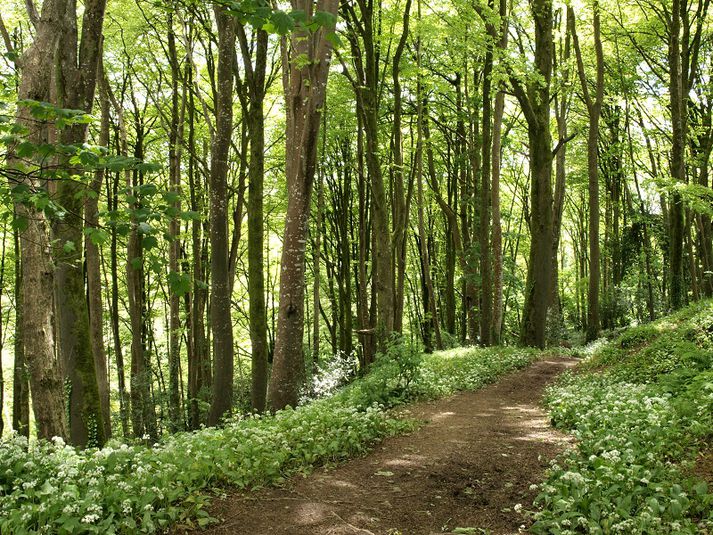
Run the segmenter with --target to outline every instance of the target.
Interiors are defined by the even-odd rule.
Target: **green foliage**
[[[351,403],[357,405],[367,405],[375,403],[391,406],[408,400],[413,394],[411,387],[421,374],[421,364],[422,356],[419,350],[399,337],[394,335],[387,349],[386,353],[377,355],[368,375],[364,379],[353,386],[350,393],[352,396]]]
[[[713,305],[708,300],[655,323],[631,329],[596,353],[585,366],[589,373],[567,375],[555,386],[548,390],[547,399],[553,422],[559,427],[573,431],[578,444],[552,466],[536,502],[542,509],[535,515],[534,533],[572,534],[577,533],[628,533],[637,534],[698,533],[713,526],[713,496],[704,482],[690,476],[690,468],[696,452],[713,434],[713,344],[710,334],[713,330]]]
[[[330,397],[263,417],[257,416],[231,420],[221,429],[212,428],[172,435],[152,447],[111,443],[102,449],[79,451],[57,439],[52,443],[42,441],[28,444],[25,439],[15,436],[0,443],[0,532],[18,535],[37,532],[66,534],[95,533],[153,533],[176,523],[204,526],[211,521],[206,510],[208,499],[200,492],[222,485],[250,488],[278,483],[291,474],[307,471],[317,464],[333,462],[365,451],[375,440],[414,428],[414,422],[396,419],[386,408],[413,399],[438,397],[463,389],[478,389],[504,373],[529,364],[539,353],[533,350],[464,348],[422,356],[412,347],[402,341],[395,341],[368,374]]]
[[[228,484],[243,488],[279,482],[288,475],[318,463],[334,461],[362,451],[374,440],[407,428],[410,424],[390,418],[377,406],[360,410],[324,400],[299,409],[282,411],[273,416],[232,421],[225,428],[178,434],[151,448],[114,444],[99,450],[78,451],[57,439],[54,444],[42,442],[28,446],[21,437],[6,441],[0,449],[0,509],[0,531],[4,533],[32,533],[42,530],[48,533],[148,533],[157,531],[171,522],[206,519],[203,509],[207,502],[196,493],[209,486]]]
[[[221,2],[234,17],[242,24],[248,24],[256,28],[262,29],[269,33],[284,36],[298,29],[314,32],[321,28],[332,29],[336,23],[336,18],[330,13],[317,10],[309,20],[304,10],[292,10],[288,12],[278,9],[273,9],[269,3],[261,0],[228,0]]]

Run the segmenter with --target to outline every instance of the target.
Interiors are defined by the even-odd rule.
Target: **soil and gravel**
[[[211,534],[282,535],[426,535],[446,533],[475,533],[509,534],[527,531],[528,519],[523,513],[531,504],[535,493],[530,486],[541,481],[549,462],[568,445],[568,437],[552,429],[541,403],[545,386],[576,362],[572,359],[552,357],[535,363],[526,369],[505,376],[499,382],[474,392],[465,392],[436,401],[414,404],[405,409],[409,416],[426,422],[412,433],[384,440],[370,453],[335,467],[318,469],[306,477],[296,476],[280,487],[233,493],[215,501],[211,513],[222,521],[204,531]]]

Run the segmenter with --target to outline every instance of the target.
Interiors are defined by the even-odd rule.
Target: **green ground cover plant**
[[[640,534],[709,533],[713,527],[713,495],[705,482],[695,477],[691,469],[697,453],[710,444],[713,433],[713,301],[704,301],[654,323],[633,328],[599,349],[581,367],[578,373],[568,373],[548,391],[546,399],[554,425],[573,433],[577,445],[554,463],[535,503],[539,508],[532,531],[539,534],[612,533]]]
[[[0,533],[18,535],[29,533],[75,534],[84,533],[152,533],[176,523],[208,524],[211,520],[206,508],[210,489],[226,485],[248,488],[277,483],[292,474],[309,470],[316,465],[337,461],[365,452],[376,440],[412,429],[416,422],[401,419],[389,408],[415,399],[436,398],[464,389],[476,389],[510,371],[527,365],[541,354],[537,351],[511,348],[499,349],[462,348],[422,356],[419,351],[405,344],[395,344],[386,354],[378,359],[370,373],[338,391],[332,396],[266,416],[235,419],[221,428],[207,428],[195,432],[172,435],[154,445],[112,443],[101,449],[78,450],[59,440],[29,443],[17,436],[0,443]]]

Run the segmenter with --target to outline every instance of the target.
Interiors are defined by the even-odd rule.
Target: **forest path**
[[[321,468],[306,477],[293,477],[281,488],[269,488],[247,493],[237,493],[215,502],[213,512],[223,522],[205,531],[212,534],[284,535],[428,535],[453,532],[456,528],[476,528],[455,533],[516,534],[527,521],[517,510],[529,508],[535,493],[528,487],[541,481],[550,460],[565,448],[569,438],[550,427],[541,403],[545,386],[577,361],[573,359],[551,357],[536,362],[526,369],[509,374],[496,383],[474,392],[464,392],[436,401],[413,404],[406,408],[410,416],[427,422],[413,433],[384,440],[371,453],[332,468]]]

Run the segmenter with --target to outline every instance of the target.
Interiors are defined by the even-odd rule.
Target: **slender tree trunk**
[[[188,387],[189,413],[188,417],[190,430],[199,428],[204,416],[200,402],[207,403],[209,399],[209,389],[211,382],[211,370],[205,324],[205,308],[207,300],[205,261],[206,249],[203,242],[204,232],[204,223],[194,218],[191,223],[192,286],[189,298],[190,317],[189,322]],[[196,172],[197,149],[195,136],[195,103],[194,92],[190,91],[188,97],[187,113],[188,133],[188,172],[190,207],[192,211],[199,212],[204,208],[204,197],[205,181],[203,175]],[[187,67],[187,85],[193,86],[193,62],[191,58]],[[192,39],[188,39],[188,56],[192,56]]]
[[[104,341],[100,251],[98,245],[92,240],[90,235],[85,244],[88,308],[90,325],[91,345],[96,373],[104,436],[108,439],[111,435],[111,416],[109,383],[107,365],[107,360]],[[99,73],[101,123],[100,128],[99,144],[104,147],[109,147],[110,104],[103,67],[100,60]],[[103,169],[95,172],[91,187],[95,195],[88,195],[85,201],[85,208],[86,224],[88,228],[99,228],[98,202],[105,173]]]
[[[428,246],[428,240],[425,227],[423,186],[423,146],[422,125],[424,120],[423,113],[423,107],[420,103],[422,100],[421,95],[421,85],[419,80],[417,94],[418,104],[418,135],[416,159],[417,206],[418,214],[418,238],[424,293],[424,326],[428,336],[424,336],[424,343],[429,353],[431,349],[430,333],[433,332],[435,336],[435,345],[438,350],[443,349],[443,344],[436,304],[434,287],[431,275],[431,267]],[[420,62],[420,49],[419,51],[419,64]]]
[[[502,125],[505,101],[505,92],[501,90],[496,93],[493,115],[491,188],[492,220],[492,240],[491,245],[493,253],[493,294],[492,317],[492,340],[493,344],[499,344],[501,340],[503,317],[503,268],[502,231],[500,201],[500,184],[502,140]],[[507,8],[507,0],[499,0],[500,25],[500,38],[498,44],[499,49],[504,52],[507,47],[508,35]]]
[[[424,211],[423,176],[424,114],[424,102],[422,82],[420,72],[422,64],[421,59],[421,36],[419,32],[416,44],[416,52],[418,73],[417,78],[417,141],[415,162],[416,170],[417,194],[418,226],[418,242],[420,246],[420,255],[424,294],[424,322],[425,330],[428,334],[424,333],[424,344],[427,350],[431,350],[430,334],[432,331],[435,335],[436,349],[443,349],[443,345],[432,277],[427,235],[426,235]],[[418,20],[420,25],[421,17],[421,0],[418,0]]]
[[[317,194],[318,200],[316,210],[316,215],[314,227],[313,254],[313,315],[312,336],[313,340],[312,351],[312,365],[315,372],[319,361],[320,349],[320,294],[321,274],[320,265],[321,251],[322,217],[324,201],[324,187],[321,177],[317,185]],[[330,285],[331,286],[332,281],[329,277]],[[333,312],[337,307],[333,306]]]
[[[15,250],[14,255],[15,279],[15,322],[14,345],[13,394],[12,428],[19,434],[29,438],[29,419],[30,413],[29,402],[30,394],[29,390],[28,373],[25,356],[23,308],[23,303],[21,290],[22,286],[22,271],[20,259],[20,248],[18,231],[14,230],[13,234]]]
[[[145,314],[145,288],[144,253],[142,242],[142,235],[139,230],[139,220],[134,215],[127,243],[126,283],[128,296],[131,333],[131,363],[130,384],[132,429],[135,436],[140,438],[147,437],[151,440],[156,440],[157,434],[154,406],[151,397],[151,375],[149,358],[146,347],[147,337]],[[137,171],[126,171],[127,188],[138,201],[130,205],[130,209],[139,211],[141,207],[139,189],[142,183],[141,174]],[[139,159],[143,159],[143,127],[137,115],[136,126],[136,142],[133,155]],[[126,147],[126,140],[121,143]]]
[[[173,12],[169,10],[167,23],[168,29],[167,41],[168,47],[168,57],[171,70],[171,111],[169,133],[169,185],[172,197],[170,205],[174,214],[169,223],[169,273],[171,277],[181,278],[181,271],[179,261],[181,245],[180,240],[180,221],[178,217],[181,207],[180,203],[181,187],[181,161],[182,127],[179,89],[180,71],[173,17]],[[169,370],[169,426],[172,432],[182,429],[184,425],[181,404],[180,381],[180,350],[181,340],[180,295],[171,289],[169,299],[169,346],[168,350]]]
[[[367,277],[367,264],[370,247],[368,187],[364,171],[364,165],[363,146],[364,148],[362,121],[358,115],[357,120],[357,158],[359,206],[358,205],[359,215],[358,223],[359,241],[357,280],[358,291],[357,296],[358,325],[360,338],[362,346],[362,370],[373,361],[375,352],[375,341],[371,327],[369,305]]]
[[[488,346],[492,344],[492,324],[493,310],[490,229],[491,215],[490,211],[491,197],[492,127],[491,123],[492,113],[492,97],[491,93],[493,65],[494,60],[493,45],[489,43],[485,55],[483,75],[482,112],[482,148],[479,229],[480,263],[480,279],[481,283],[480,302],[480,345]],[[496,32],[491,26],[488,31],[494,36]],[[494,1],[490,0],[491,9]]]
[[[409,23],[411,4],[411,0],[406,0],[402,22],[402,33],[394,54],[392,65],[392,74],[394,98],[394,108],[392,129],[394,181],[393,202],[394,202],[393,243],[396,269],[394,301],[394,329],[397,333],[402,331],[404,304],[404,297],[406,262],[406,232],[408,221],[408,205],[407,196],[404,184],[404,165],[402,139],[402,90],[400,80],[401,60],[409,33]]]
[[[227,178],[229,167],[229,154],[232,129],[233,61],[235,42],[235,21],[225,8],[215,5],[215,14],[218,24],[218,50],[216,116],[216,131],[211,152],[210,197],[211,289],[210,316],[212,334],[214,367],[212,389],[212,400],[208,418],[208,425],[216,425],[232,410],[233,392],[233,335],[231,315],[230,277],[228,262],[228,239]]]
[[[596,93],[593,99],[590,95],[575,24],[575,15],[572,6],[568,7],[568,19],[577,61],[578,70],[582,92],[589,115],[589,129],[587,143],[589,214],[589,245],[590,249],[589,262],[588,310],[586,337],[589,342],[597,338],[600,330],[599,309],[600,263],[599,228],[600,211],[599,206],[599,172],[598,153],[599,127],[604,91],[604,62],[600,26],[600,10],[598,0],[593,3],[593,22],[596,59]]]
[[[686,178],[685,146],[686,142],[685,121],[685,108],[684,101],[689,97],[682,91],[685,86],[682,78],[680,33],[681,29],[681,13],[682,5],[681,0],[672,0],[669,50],[670,88],[669,86],[672,131],[671,166],[671,175],[675,182],[684,183]],[[671,194],[669,234],[670,280],[670,305],[673,310],[683,307],[685,300],[685,293],[683,270],[683,258],[684,216],[683,203],[679,192],[675,191]]]
[[[265,149],[263,104],[265,95],[265,77],[267,61],[268,36],[264,30],[257,30],[254,67],[252,61],[244,26],[238,26],[238,35],[246,72],[246,82],[250,99],[248,110],[248,132],[250,139],[250,149],[248,195],[248,285],[250,312],[249,317],[251,342],[252,376],[251,401],[253,410],[261,412],[265,409],[268,374],[267,318],[265,301],[264,264],[264,217],[263,206],[264,184],[264,153]]]
[[[347,26],[354,35],[352,42],[357,79],[353,81],[357,102],[357,110],[362,119],[366,144],[365,160],[371,188],[373,268],[372,283],[375,287],[377,303],[376,316],[376,338],[378,349],[383,351],[394,328],[394,273],[392,267],[393,244],[389,223],[389,209],[380,158],[378,113],[379,101],[379,70],[375,26],[374,2],[360,2],[359,7],[360,14],[358,17],[352,8],[347,10]],[[363,44],[363,49],[358,48],[357,43],[359,36]]]
[[[562,230],[566,185],[566,162],[568,131],[568,115],[570,100],[569,90],[563,89],[569,87],[570,73],[569,63],[570,53],[570,35],[569,26],[565,19],[565,30],[564,43],[560,45],[560,60],[553,63],[553,70],[562,67],[561,80],[562,91],[554,97],[554,103],[557,126],[558,136],[562,143],[555,156],[555,182],[553,216],[552,277],[549,310],[549,315],[552,326],[553,332],[561,332],[564,328],[564,321],[559,290],[559,272],[558,259]],[[556,343],[562,340],[555,340]]]
[[[119,314],[119,284],[117,231],[114,225],[111,229],[110,256],[111,287],[110,298],[110,320],[112,333],[114,356],[116,362],[119,402],[119,410],[123,436],[129,437],[129,422],[130,404],[126,389],[124,357],[120,331]],[[110,209],[117,210],[118,206],[118,195],[120,174],[116,173],[110,190],[107,184],[107,190],[111,192],[108,199]]]

